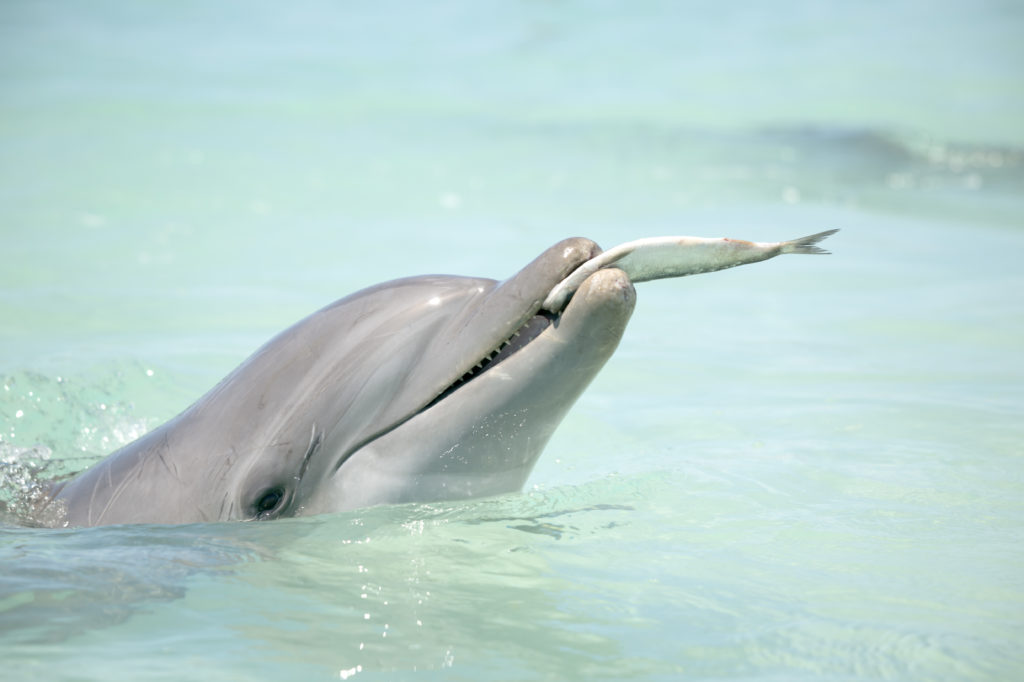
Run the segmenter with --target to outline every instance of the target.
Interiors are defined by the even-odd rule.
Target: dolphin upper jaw
[[[592,275],[544,330],[513,353],[500,359],[389,431],[364,444],[341,460],[328,483],[322,483],[305,496],[294,513],[306,515],[390,503],[433,501],[485,496],[520,490],[557,425],[617,347],[635,305],[635,291],[627,276],[617,269],[606,269]]]

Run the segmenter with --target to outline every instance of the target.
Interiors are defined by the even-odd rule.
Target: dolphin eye
[[[257,500],[254,507],[256,519],[261,519],[266,518],[280,506],[285,496],[285,491],[281,486],[265,490]]]

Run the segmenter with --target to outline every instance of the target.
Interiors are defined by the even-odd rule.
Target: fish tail
[[[813,254],[830,254],[831,252],[821,247],[817,246],[817,243],[839,231],[838,229],[833,229],[797,239],[786,241],[781,243],[780,253]]]

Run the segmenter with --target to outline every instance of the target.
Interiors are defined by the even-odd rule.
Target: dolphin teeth
[[[427,409],[448,396],[454,391],[489,369],[492,364],[500,363],[525,346],[539,335],[557,319],[557,315],[541,311],[529,320],[509,337],[502,341],[499,346],[481,358],[478,363],[451,384],[423,409]]]

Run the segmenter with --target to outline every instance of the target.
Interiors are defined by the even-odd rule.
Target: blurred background
[[[1024,132],[1023,7],[1013,2],[771,3],[659,2],[386,2],[366,6],[342,2],[186,2],[170,5],[7,1],[0,10],[0,227],[2,238],[0,356],[4,371],[53,365],[63,372],[128,356],[150,363],[211,362],[189,393],[227,369],[276,330],[335,298],[375,282],[428,271],[505,278],[556,239],[587,235],[606,246],[644,236],[673,233],[775,240],[834,227],[846,228],[832,245],[849,255],[862,244],[875,261],[892,256],[898,235],[922,229],[928,242],[939,234],[930,221],[955,224],[956,240],[979,225],[1020,229]],[[689,289],[669,284],[641,296],[686,298]],[[920,240],[898,256],[904,269],[925,254]],[[660,329],[694,323],[658,314]],[[806,273],[821,263],[786,263],[786,271]],[[955,270],[964,250],[953,247],[944,265]],[[884,243],[866,227],[885,222]],[[806,287],[826,286],[817,275]]]

